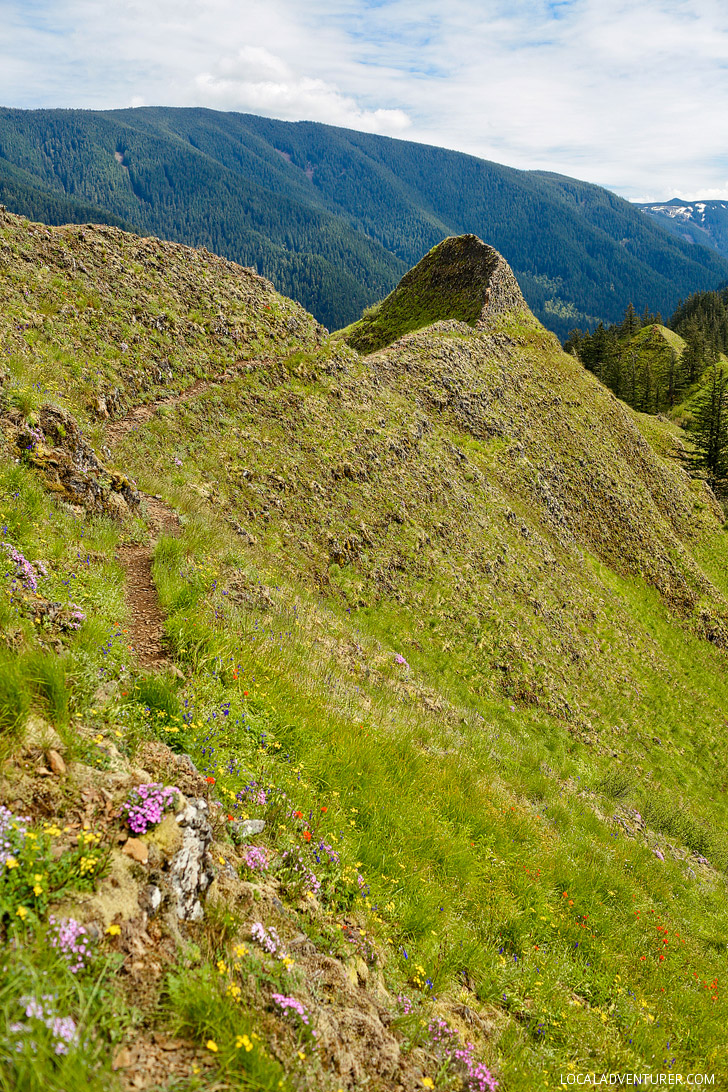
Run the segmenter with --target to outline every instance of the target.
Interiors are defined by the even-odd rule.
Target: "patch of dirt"
[[[190,1074],[202,1074],[214,1068],[214,1062],[208,1052],[184,1040],[171,1038],[158,1032],[152,1032],[148,1037],[142,1036],[118,1049],[111,1066],[118,1072],[124,1092],[133,1092],[165,1088],[173,1081],[189,1078]]]
[[[169,663],[162,641],[163,637],[164,615],[159,602],[152,576],[152,546],[120,546],[118,553],[118,558],[126,573],[126,597],[131,610],[129,625],[130,646],[135,653],[140,664],[145,667],[159,667]]]

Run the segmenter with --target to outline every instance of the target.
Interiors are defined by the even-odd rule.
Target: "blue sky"
[[[198,105],[264,114],[289,120],[310,119],[450,147],[521,168],[550,170],[596,182],[632,199],[728,197],[728,4],[705,0],[403,0],[0,0],[0,105],[24,107],[59,106],[106,108],[139,105]]]

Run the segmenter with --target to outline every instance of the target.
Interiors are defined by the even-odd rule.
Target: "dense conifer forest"
[[[71,110],[0,110],[0,199],[12,211],[50,223],[95,221],[122,224],[139,232],[206,248],[259,270],[331,329],[345,326],[392,289],[404,272],[444,237],[472,231],[500,251],[512,266],[527,300],[540,320],[563,339],[574,326],[591,329],[619,321],[626,300],[668,313],[691,292],[713,290],[728,280],[728,262],[716,253],[676,238],[634,206],[602,188],[558,175],[517,170],[448,150],[306,122],[290,123],[254,116],[199,109],[142,108],[103,112]]]

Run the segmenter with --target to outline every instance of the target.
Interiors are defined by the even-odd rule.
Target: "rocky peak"
[[[500,253],[472,233],[447,238],[428,252],[421,261],[405,275],[390,295],[365,313],[361,320],[342,331],[346,341],[361,352],[368,353],[383,348],[405,334],[443,320],[458,320],[474,327],[481,327],[493,316],[507,310],[527,310],[527,306],[511,269]]]

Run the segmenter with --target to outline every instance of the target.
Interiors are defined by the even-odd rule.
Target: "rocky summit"
[[[615,397],[533,318],[502,255],[472,235],[446,238],[355,324],[333,335],[256,273],[210,253],[101,225],[51,228],[5,213],[0,218],[0,886],[0,1089],[67,1090],[447,1090],[531,1092],[585,1073],[708,1074],[725,1083],[728,806],[726,802],[728,590],[725,514],[704,479],[686,470],[686,438],[676,423],[635,412]]]
[[[515,277],[503,256],[472,234],[446,239],[435,247],[411,270],[405,275],[390,295],[367,310],[362,318],[341,333],[347,342],[361,353],[368,353],[386,346],[405,333],[431,325],[439,320],[459,320],[474,327],[481,326],[491,317],[506,311],[528,310]]]

